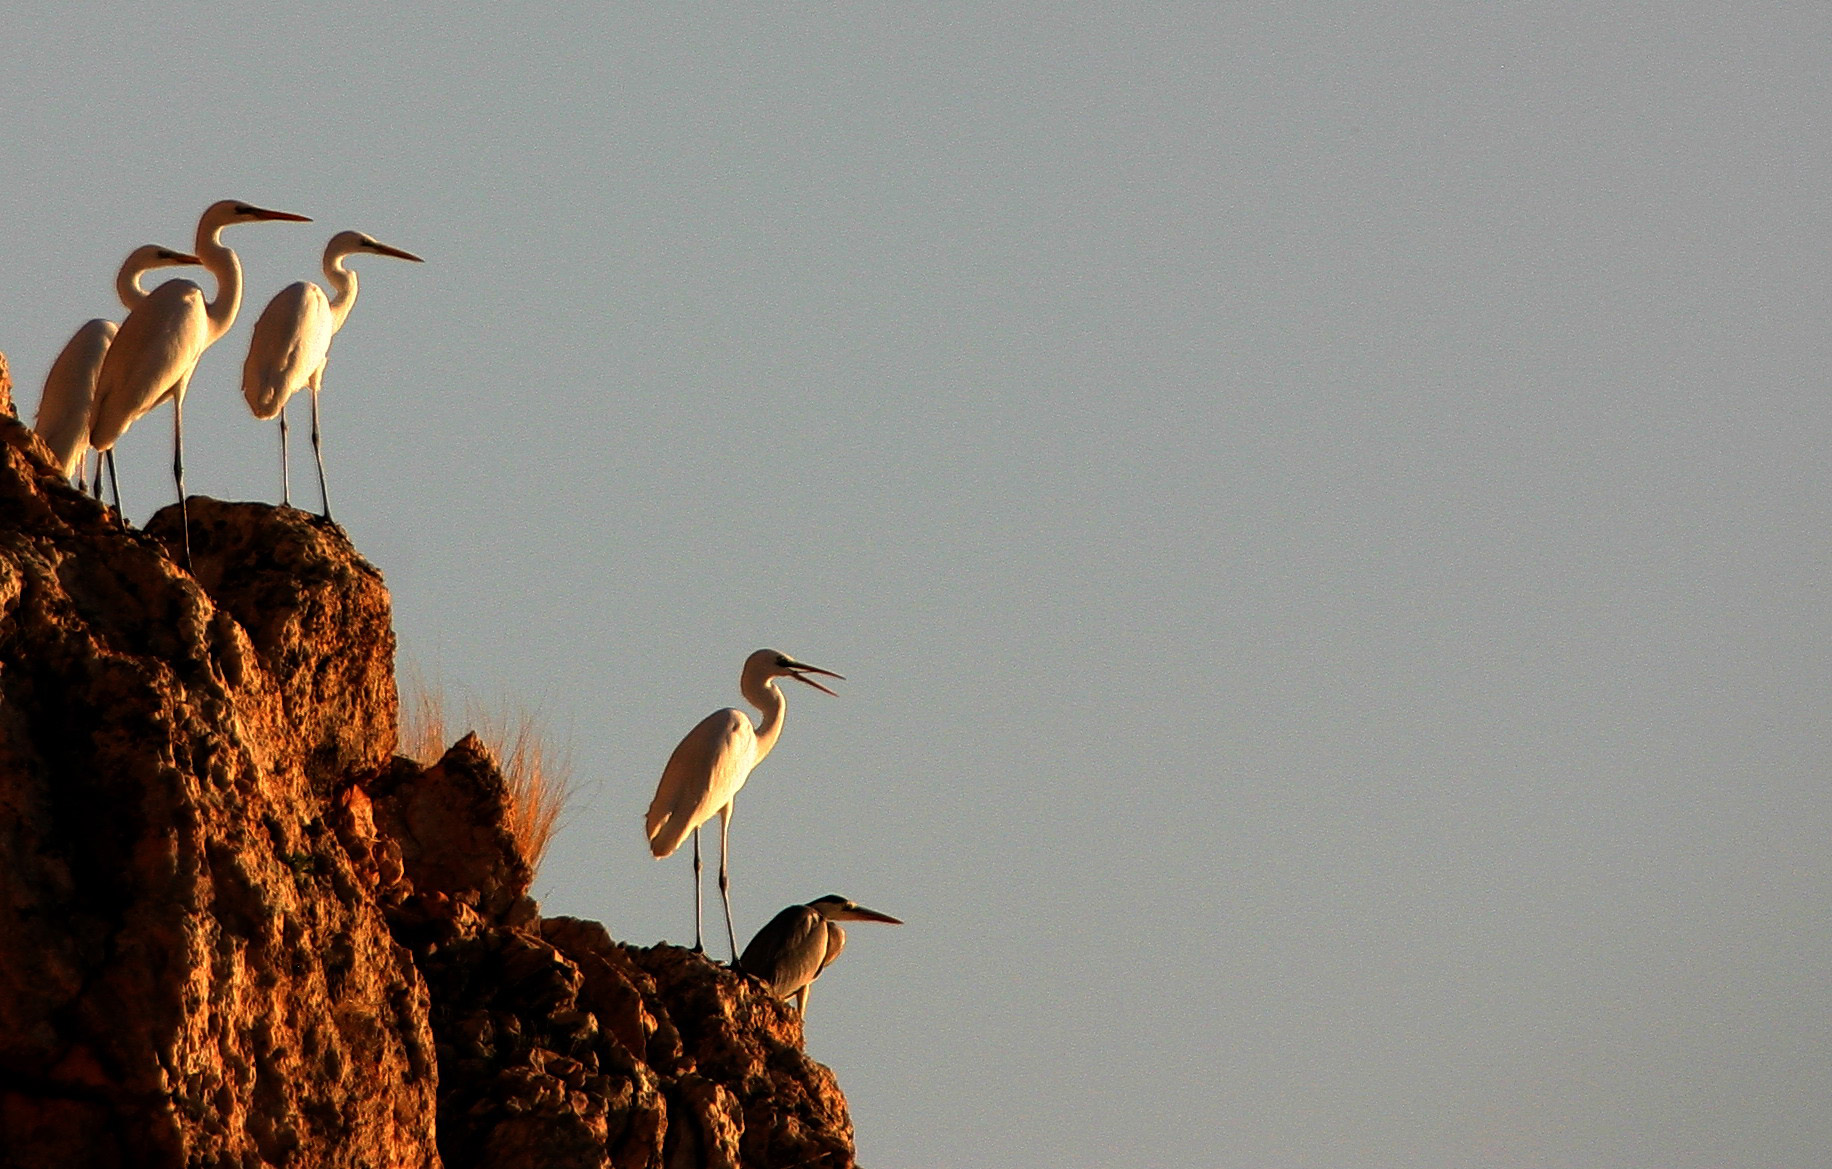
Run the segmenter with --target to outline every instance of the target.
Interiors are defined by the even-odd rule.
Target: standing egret
[[[719,885],[723,899],[733,960],[738,957],[729,898],[727,844],[732,801],[752,770],[770,753],[781,731],[787,702],[773,680],[779,676],[792,677],[830,695],[835,693],[807,675],[814,674],[844,680],[840,674],[798,662],[777,651],[763,648],[749,655],[741,672],[740,693],[764,715],[755,729],[745,713],[732,707],[715,711],[689,732],[670,756],[646,818],[646,830],[653,856],[667,858],[691,833],[694,843],[693,869],[696,886],[696,952],[704,952],[702,937],[702,867],[698,828],[717,813],[721,819]]]
[[[194,250],[201,264],[217,281],[217,297],[207,302],[199,285],[184,279],[169,281],[156,289],[126,318],[109,348],[98,378],[89,443],[105,457],[119,504],[118,480],[112,455],[114,444],[136,419],[169,399],[174,406],[174,467],[189,565],[188,515],[183,478],[182,401],[202,352],[229,331],[240,307],[243,274],[236,253],[220,242],[221,231],[231,224],[275,220],[310,223],[308,216],[270,210],[227,199],[210,206],[198,220]]]
[[[89,447],[88,438],[97,377],[104,358],[118,327],[113,321],[99,318],[90,320],[76,332],[55,361],[48,374],[33,428],[51,449],[66,477],[79,474]],[[149,294],[138,283],[144,273],[159,268],[200,264],[196,256],[148,243],[132,251],[120,268],[115,285],[120,302],[130,311],[139,307]]]
[[[838,957],[845,944],[845,932],[837,922],[845,920],[903,924],[899,919],[871,910],[836,895],[826,895],[808,904],[788,907],[773,918],[750,942],[737,964],[739,969],[763,979],[779,999],[795,998],[798,1011],[805,1017],[807,998],[813,981]]]
[[[283,505],[291,505],[287,461],[287,425],[284,410],[289,397],[303,387],[311,391],[312,422],[311,439],[317,461],[325,519],[331,518],[320,441],[318,397],[332,339],[343,325],[358,296],[358,275],[344,266],[344,257],[364,252],[418,262],[421,258],[353,230],[337,233],[326,246],[321,266],[336,295],[330,298],[315,284],[304,280],[287,286],[270,301],[257,321],[243,373],[243,394],[257,419],[279,418],[282,459]]]

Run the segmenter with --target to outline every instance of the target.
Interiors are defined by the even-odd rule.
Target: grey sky
[[[29,407],[56,350],[84,318],[111,312],[114,267],[140,242],[184,245],[207,202],[235,196],[319,220],[232,229],[250,283],[241,323],[202,363],[186,408],[191,489],[228,498],[278,498],[274,428],[248,418],[237,385],[253,316],[344,227],[423,254],[425,267],[373,260],[326,377],[327,454],[339,517],[393,586],[403,659],[461,695],[534,704],[573,749],[584,790],[538,884],[547,911],[599,917],[630,942],[691,937],[688,860],[649,861],[639,820],[673,743],[708,710],[734,702],[743,654],[768,644],[849,675],[838,700],[795,687],[783,742],[740,796],[732,836],[740,932],[830,890],[906,919],[904,928],[864,926],[813,996],[809,1051],[838,1072],[871,1166],[1814,1167],[1832,1144],[1832,796],[1828,796],[1828,234],[1830,13],[1810,5],[847,6],[606,13],[327,4],[269,17],[242,6],[12,14],[0,87],[0,336]],[[121,444],[130,516],[171,501],[165,411]]]

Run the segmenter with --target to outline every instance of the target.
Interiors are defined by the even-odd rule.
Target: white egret
[[[231,224],[275,220],[310,223],[308,216],[264,209],[231,199],[210,205],[198,222],[194,250],[204,268],[217,279],[217,297],[207,301],[200,286],[188,280],[171,280],[154,290],[123,322],[104,359],[98,379],[89,443],[106,459],[119,505],[118,481],[112,455],[113,445],[136,419],[169,399],[174,407],[174,469],[185,532],[187,565],[189,561],[188,523],[183,478],[182,401],[201,354],[230,329],[239,310],[243,277],[237,254],[219,241],[222,230]]]
[[[332,339],[343,325],[358,296],[358,276],[342,264],[345,257],[364,252],[418,262],[421,258],[353,230],[337,233],[326,246],[321,268],[336,294],[329,299],[318,285],[305,280],[287,286],[270,301],[257,321],[243,373],[243,394],[257,419],[279,418],[282,459],[283,505],[290,505],[287,457],[287,424],[284,410],[289,397],[302,388],[310,389],[312,417],[311,439],[317,461],[325,519],[330,515],[320,440],[318,397]]]
[[[837,958],[845,945],[845,932],[837,922],[845,920],[903,924],[899,919],[866,908],[838,895],[827,895],[807,904],[788,907],[773,918],[748,944],[737,964],[738,968],[763,980],[780,1000],[795,999],[798,1011],[805,1017],[807,998],[813,981]]]
[[[97,377],[108,348],[119,327],[113,321],[100,318],[89,320],[75,333],[54,362],[47,377],[33,428],[51,449],[66,477],[79,474],[89,447],[88,438]],[[148,243],[131,252],[117,274],[115,289],[122,305],[130,311],[138,307],[149,295],[139,284],[142,274],[159,268],[200,264],[196,256]]]
[[[807,675],[814,674],[844,680],[841,675],[794,660],[776,650],[760,649],[748,656],[741,673],[740,693],[764,715],[755,729],[746,713],[734,708],[720,709],[703,720],[680,742],[667,763],[646,818],[646,831],[655,858],[669,857],[691,833],[693,838],[696,915],[695,952],[702,952],[702,865],[699,843],[699,827],[716,814],[721,818],[719,885],[723,899],[733,960],[738,956],[729,898],[728,831],[733,799],[753,769],[769,754],[782,730],[786,700],[772,679],[781,676],[792,677],[830,695],[835,693]]]

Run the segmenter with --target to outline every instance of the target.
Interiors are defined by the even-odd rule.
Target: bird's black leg
[[[332,518],[329,506],[325,472],[321,449],[318,394],[317,388],[315,384],[311,388],[311,406],[312,422],[311,437],[316,459],[321,488],[321,498],[323,502],[323,517],[328,520]]]
[[[115,459],[111,448],[104,455],[110,481],[114,494],[116,518],[125,528],[124,511],[119,490]],[[100,476],[98,468],[98,484]]]
[[[285,408],[283,404],[279,416],[279,429],[282,460],[283,506],[290,506],[290,489],[288,465],[288,426],[285,414]]]
[[[704,953],[702,934],[702,904],[701,883],[703,869],[700,848],[699,829],[695,828],[692,833],[694,849],[693,854],[693,868],[695,888],[696,937],[693,953]]]
[[[723,900],[733,967],[737,965],[738,959],[729,893],[728,858],[728,831],[732,805],[728,804],[721,814],[721,858],[719,874],[719,884]]]
[[[181,524],[185,557],[185,566],[188,572],[193,569],[188,524],[188,507],[183,475],[182,440],[182,392],[173,398],[175,426],[175,436],[174,471],[181,511]]]

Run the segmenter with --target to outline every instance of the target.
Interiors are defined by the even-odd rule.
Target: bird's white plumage
[[[47,377],[34,428],[52,450],[67,477],[75,473],[87,450],[97,382],[103,362],[119,327],[113,321],[97,318],[83,324],[59,354]],[[116,276],[116,293],[123,306],[131,311],[144,303],[148,295],[139,282],[144,273],[158,268],[196,264],[198,257],[149,243],[135,249],[126,259]]]
[[[118,327],[114,322],[100,318],[88,321],[72,337],[51,366],[34,423],[34,431],[46,442],[66,478],[74,474],[88,449],[88,438],[97,376]]]
[[[163,402],[182,395],[202,353],[212,341],[208,303],[199,285],[183,279],[166,282],[151,293],[146,301],[125,319],[111,344],[98,375],[90,444],[99,451],[108,451],[136,420]]]
[[[684,842],[690,833],[727,807],[757,762],[757,734],[748,717],[735,708],[724,708],[704,718],[681,742],[669,758],[645,821],[652,854],[658,858],[669,856]]]
[[[321,376],[335,330],[327,296],[315,283],[300,281],[286,287],[271,300],[257,320],[243,373],[243,392],[250,409],[259,420],[276,418],[291,395]]]
[[[304,388],[319,391],[333,338],[345,323],[361,291],[357,274],[343,264],[346,258],[365,253],[421,262],[418,256],[382,243],[361,232],[343,230],[328,240],[322,259],[322,270],[334,293],[329,296],[315,284],[305,280],[287,286],[271,300],[258,319],[244,367],[243,386],[245,398],[257,418],[270,419],[278,415],[291,395]]]
[[[99,372],[89,443],[99,451],[108,451],[135,420],[168,399],[180,403],[202,352],[229,330],[239,310],[243,277],[237,254],[220,242],[220,232],[230,224],[268,220],[308,221],[306,217],[263,209],[226,199],[208,207],[198,222],[195,255],[217,282],[217,298],[208,300],[196,282],[174,279],[153,290],[121,325]]]

